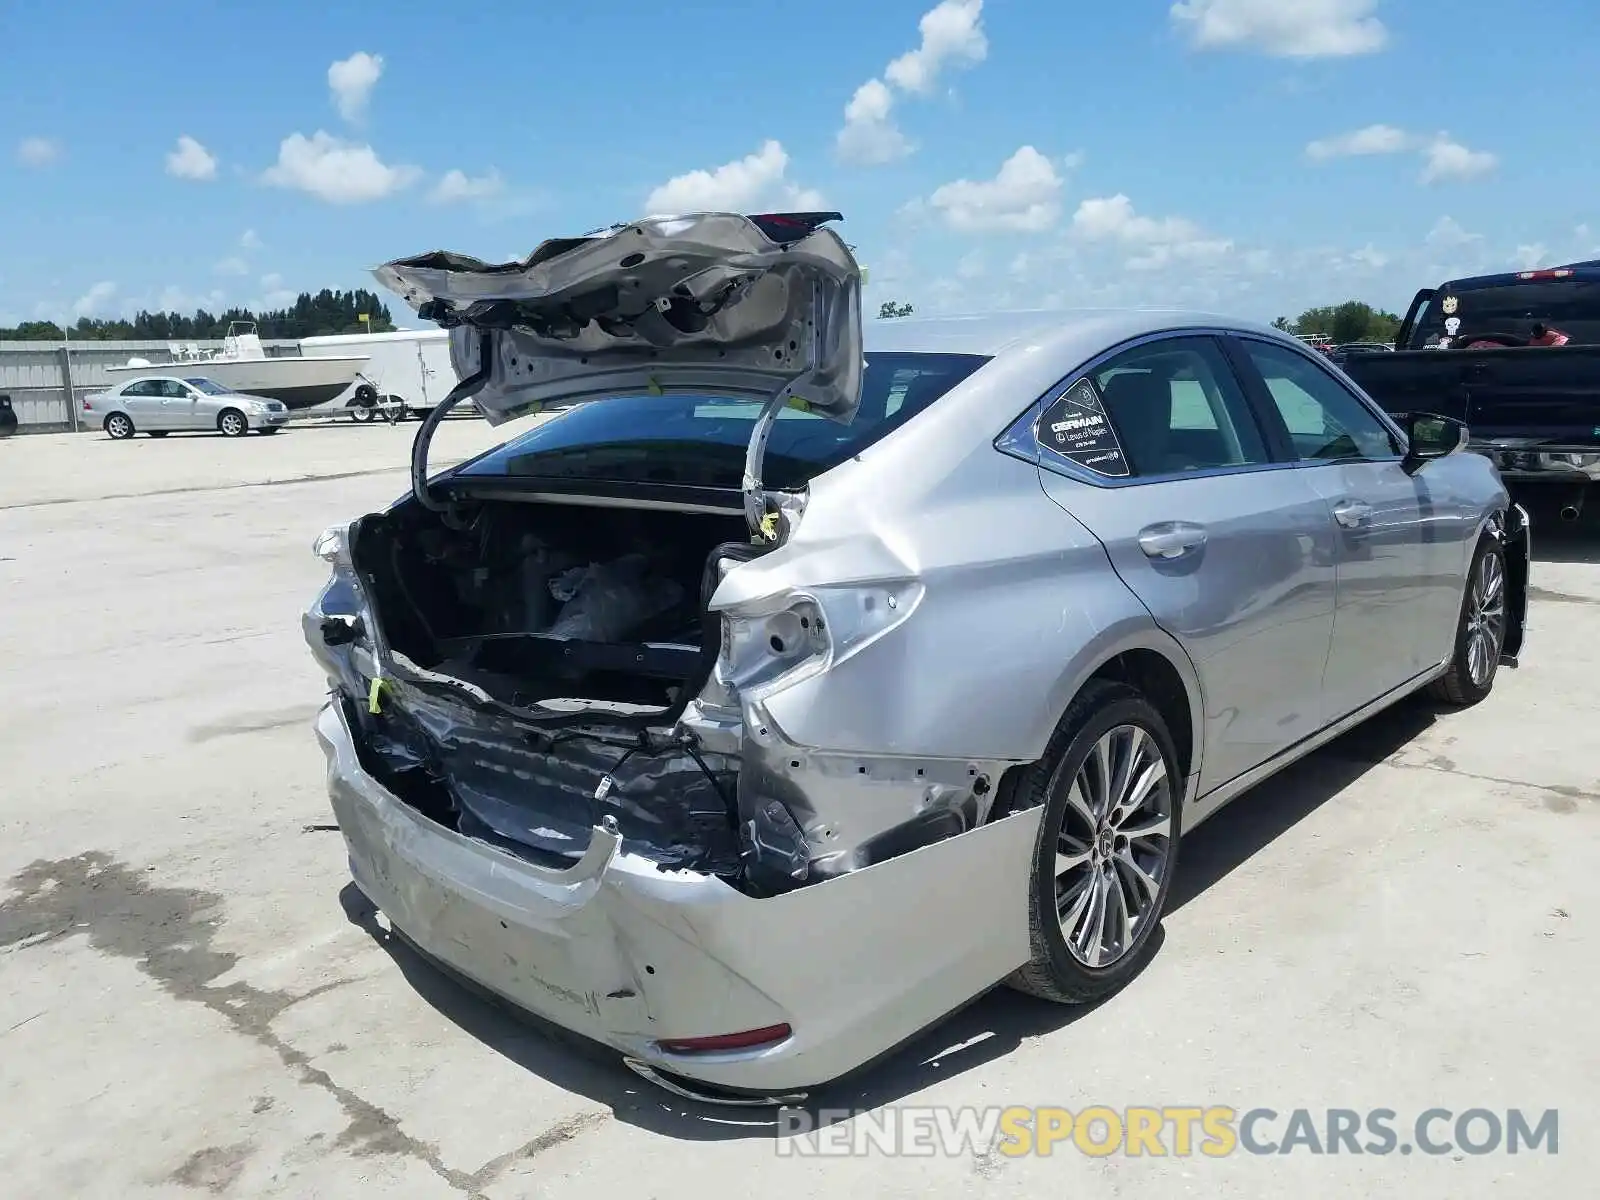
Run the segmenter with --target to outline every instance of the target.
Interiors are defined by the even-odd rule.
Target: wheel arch
[[[239,416],[243,422],[247,431],[252,427],[248,415],[240,408],[231,405],[220,410],[217,414],[215,425],[220,432],[224,420],[230,413]]]
[[[1200,770],[1203,755],[1204,699],[1197,671],[1179,642],[1146,618],[1147,622],[1097,643],[1075,659],[1054,691],[1044,743],[1082,690],[1095,680],[1111,680],[1132,685],[1149,699],[1166,722],[1180,758],[1180,768],[1185,778],[1185,804]]]

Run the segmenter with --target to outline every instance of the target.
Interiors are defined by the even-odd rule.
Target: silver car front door
[[[1336,522],[1337,599],[1335,626],[1324,686],[1331,720],[1339,719],[1415,677],[1450,654],[1456,627],[1463,566],[1461,542],[1455,528],[1460,522],[1448,499],[1431,497],[1425,474],[1409,474],[1402,466],[1404,445],[1399,435],[1327,367],[1311,354],[1277,342],[1246,338],[1236,342],[1258,375],[1303,475],[1325,499]]]
[[[1262,428],[1218,341],[1209,336],[1152,338],[1092,366],[1045,402],[1036,430],[1043,489],[1101,540],[1118,575],[1189,655],[1201,683],[1204,705],[1200,795],[1223,784],[1313,733],[1323,725],[1322,679],[1333,627],[1335,574],[1331,551],[1333,532],[1328,506],[1302,473],[1274,460]]]
[[[189,430],[197,427],[196,396],[192,389],[181,380],[169,379],[161,381],[163,424],[164,428],[176,430]]]

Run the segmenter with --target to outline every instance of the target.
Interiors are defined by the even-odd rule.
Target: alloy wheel
[[[1079,768],[1069,792],[1056,847],[1055,873],[1057,913],[1067,948],[1077,962],[1092,969],[1105,969],[1126,956],[1142,939],[1145,928],[1159,916],[1158,905],[1166,879],[1175,823],[1174,788],[1158,745],[1146,731],[1134,725],[1118,725],[1099,738]]]
[[[226,413],[221,420],[221,431],[227,436],[238,436],[244,432],[245,424],[243,418],[233,413]]]
[[[1504,562],[1498,553],[1484,553],[1481,558],[1470,588],[1467,617],[1467,667],[1474,685],[1481,688],[1486,685],[1499,659],[1505,628],[1505,579]]]

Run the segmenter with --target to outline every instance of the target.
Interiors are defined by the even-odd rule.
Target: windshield
[[[1475,337],[1494,333],[1528,341],[1538,323],[1565,333],[1573,344],[1600,344],[1600,281],[1571,279],[1517,281],[1489,286],[1455,288],[1446,284],[1419,315],[1412,333],[1409,349],[1425,349],[1453,336],[1447,322],[1458,321],[1453,339],[1458,346]]]
[[[187,378],[185,383],[203,393],[211,395],[229,395],[230,390],[209,379],[203,378]]]
[[[621,397],[581,405],[542,424],[460,469],[464,478],[513,477],[561,478],[738,488],[745,454],[761,404],[712,396],[666,395]],[[848,426],[814,414],[784,409],[774,423],[764,462],[764,481],[772,489],[795,489],[861,451],[910,420],[988,361],[978,355],[887,353],[866,355],[860,410]]]

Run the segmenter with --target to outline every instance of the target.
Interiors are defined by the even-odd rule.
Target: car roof
[[[1086,309],[1032,310],[923,318],[894,318],[865,322],[865,348],[870,352],[974,354],[993,358],[1047,350],[1051,357],[1070,357],[1077,348],[1094,348],[1085,357],[1126,341],[1150,334],[1188,329],[1219,329],[1270,336],[1280,340],[1290,337],[1266,325],[1200,310],[1142,308]]]

